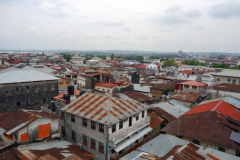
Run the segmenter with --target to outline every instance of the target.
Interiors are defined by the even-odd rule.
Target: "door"
[[[130,117],[129,120],[129,127],[132,126],[132,117]]]

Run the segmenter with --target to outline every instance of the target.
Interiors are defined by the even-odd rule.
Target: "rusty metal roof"
[[[222,84],[218,84],[213,86],[211,86],[206,89],[210,89],[217,90],[226,91],[240,93],[240,85],[225,83],[220,83]]]
[[[123,94],[134,100],[138,101],[139,102],[143,102],[147,100],[151,100],[152,98],[144,94],[140,93],[136,91],[129,91],[127,92],[123,92]]]
[[[174,121],[176,118],[177,117],[175,117],[161,108],[159,107],[155,107],[153,108],[149,108],[148,111],[152,112],[153,111],[157,113],[161,118],[165,119],[170,122]]]
[[[165,90],[169,88],[170,87],[175,88],[176,83],[177,84],[180,84],[184,82],[187,82],[189,80],[175,80],[175,81],[168,83],[164,83],[156,85],[150,88],[150,89],[154,89]]]
[[[18,149],[13,149],[15,150],[10,151],[12,155],[16,155],[14,156],[18,158],[15,160],[31,160],[35,159],[46,160],[57,160],[61,159],[70,160],[75,160],[79,159],[84,160],[91,160],[97,157],[97,156],[71,143],[64,141],[51,141],[53,142],[35,143],[31,144],[25,147],[23,146],[18,147]]]
[[[150,115],[150,127],[153,129],[159,126],[163,121],[164,120],[160,118],[151,114],[148,114],[149,117]]]
[[[183,92],[176,93],[170,98],[174,99],[181,100],[183,101],[194,102],[202,95],[199,93],[185,92],[181,91]]]
[[[100,123],[107,124],[108,114],[108,101],[110,104],[109,124],[114,124],[122,120],[142,111],[147,109],[149,107],[145,105],[140,103],[128,101],[129,100],[124,100],[112,97],[107,97],[107,96],[89,93],[85,93],[85,94],[76,99],[76,100],[63,108],[62,107],[62,111],[92,120]]]
[[[37,111],[28,111],[18,110],[13,113],[6,113],[1,116],[0,117],[0,127],[8,132],[15,133],[24,127],[28,124],[29,124],[36,120],[41,118],[42,117],[57,118],[61,118],[57,116],[44,111],[39,112]]]
[[[203,112],[184,115],[183,114],[180,118],[180,123],[178,119],[174,121],[168,125],[164,128],[161,130],[163,131],[177,135],[179,134],[179,135],[193,139],[202,141],[214,144],[219,146],[240,150],[240,144],[238,144],[229,139],[231,138],[230,137],[233,129],[232,129],[224,124],[225,121],[223,116],[217,112],[215,111],[210,111],[212,110]],[[178,129],[178,125],[179,127],[179,132]]]

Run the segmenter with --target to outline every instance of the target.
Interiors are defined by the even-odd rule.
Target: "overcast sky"
[[[197,52],[201,51],[208,52],[235,52],[240,53],[240,0],[161,0],[0,0],[0,46],[4,49],[60,49],[83,50],[133,50],[156,51],[175,51],[182,50],[188,52]]]

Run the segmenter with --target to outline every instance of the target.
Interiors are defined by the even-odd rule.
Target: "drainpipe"
[[[107,128],[106,141],[107,141],[106,144],[105,160],[108,160],[108,151],[109,137],[109,120],[110,106],[110,101],[108,96],[108,111],[107,124]]]

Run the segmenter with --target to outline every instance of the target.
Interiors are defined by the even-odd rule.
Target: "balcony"
[[[124,129],[122,129],[115,133],[111,134],[110,133],[109,140],[115,144],[116,144],[121,141],[132,135],[134,133],[138,131],[144,127],[150,124],[150,118],[148,115],[146,118],[136,123],[132,126]]]

